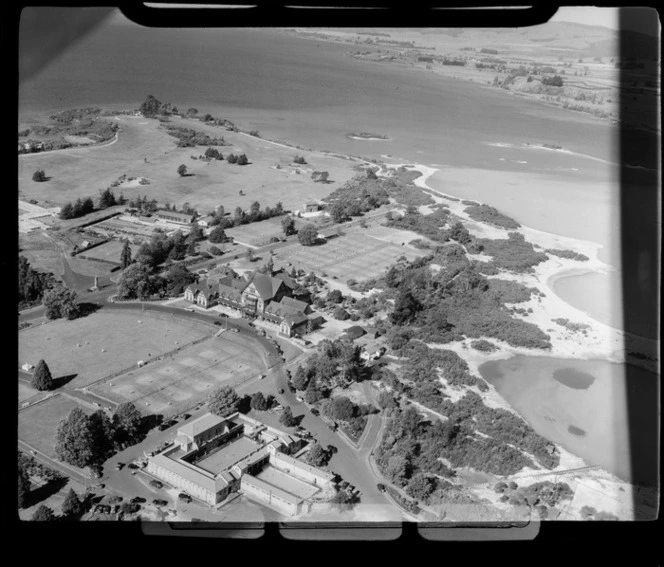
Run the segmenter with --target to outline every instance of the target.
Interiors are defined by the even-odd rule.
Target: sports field
[[[265,352],[249,339],[226,333],[218,337],[212,337],[140,369],[136,369],[89,388],[91,392],[118,403],[129,401],[134,402],[139,409],[152,413],[171,415],[190,408],[203,399],[216,387],[227,384],[234,386],[256,376],[267,367]]]
[[[111,312],[105,310],[74,321],[56,320],[24,330],[19,335],[19,362],[35,365],[43,358],[48,365],[54,378],[75,374],[76,376],[68,385],[74,388],[80,388],[121,370],[134,366],[140,360],[148,361],[212,333],[214,329],[202,323],[150,312]]]
[[[43,453],[51,457],[55,457],[55,443],[57,428],[60,421],[69,415],[70,411],[76,407],[80,408],[87,414],[92,414],[92,410],[63,395],[57,395],[42,402],[20,411],[18,415],[18,438]]]
[[[389,242],[372,237],[360,232],[354,232],[342,236],[329,239],[326,243],[318,246],[304,247],[298,243],[284,248],[277,249],[275,254],[280,260],[289,262],[307,272],[314,271],[320,276],[323,272],[344,282],[350,279],[360,281],[379,276],[401,256],[405,256],[409,261],[424,254],[409,246],[398,246]]]
[[[254,223],[251,223],[227,229],[225,231],[227,235],[232,237],[238,242],[248,244],[255,246],[260,246],[269,243],[271,237],[275,236],[282,239],[284,235],[281,225],[281,223],[285,216],[278,216],[270,219]],[[312,224],[315,222],[298,218],[294,218],[296,231],[306,224]]]

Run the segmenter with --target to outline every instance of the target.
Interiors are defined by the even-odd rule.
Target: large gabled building
[[[204,280],[186,287],[184,294],[185,299],[206,308],[218,303],[240,310],[249,316],[262,318],[279,325],[279,333],[288,337],[303,333],[320,325],[321,317],[313,313],[309,304],[292,297],[292,292],[297,284],[287,275],[283,273],[272,274],[270,269],[270,273],[249,272],[243,277],[224,277],[215,282],[211,280]]]

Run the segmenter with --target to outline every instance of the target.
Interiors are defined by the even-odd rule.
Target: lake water
[[[657,482],[658,456],[658,376],[641,368],[597,360],[566,360],[557,358],[516,356],[507,360],[491,361],[479,366],[479,372],[531,425],[538,433],[566,448],[592,465],[598,465],[625,480],[653,484]]]

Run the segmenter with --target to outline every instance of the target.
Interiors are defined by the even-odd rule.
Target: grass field
[[[176,354],[142,368],[121,375],[92,387],[90,391],[116,402],[133,401],[139,409],[153,413],[174,414],[194,406],[198,401],[202,400],[216,387],[227,384],[234,386],[255,376],[267,367],[266,361],[256,349],[255,344],[243,338],[224,334],[184,349]]]
[[[380,275],[402,255],[411,260],[424,254],[411,247],[399,246],[383,240],[379,240],[361,232],[353,232],[340,237],[332,238],[322,245],[310,247],[304,247],[298,244],[278,249],[275,254],[280,260],[289,262],[298,268],[302,268],[307,272],[314,270],[319,277],[323,272],[344,282],[350,279],[360,281]]]
[[[99,259],[114,262],[120,265],[120,257],[124,243],[118,240],[112,240],[101,245],[82,252],[79,256],[89,259]],[[130,244],[132,255],[134,257],[139,247],[139,246]]]
[[[157,199],[160,204],[171,203],[179,207],[186,201],[203,215],[222,203],[229,212],[238,206],[247,209],[253,201],[259,201],[262,206],[273,206],[281,200],[285,209],[300,209],[304,201],[322,198],[354,175],[353,162],[329,156],[275,145],[260,139],[203,124],[199,121],[173,118],[171,123],[206,132],[212,136],[223,136],[230,145],[219,148],[225,157],[228,153],[246,154],[251,164],[244,166],[229,164],[226,160],[207,162],[190,158],[204,153],[206,147],[176,148],[176,140],[159,127],[159,121],[138,117],[122,116],[116,118],[121,128],[117,142],[104,146],[72,149],[19,156],[19,194],[23,200],[36,199],[43,205],[61,205],[78,197],[97,196],[97,190],[108,186],[121,175],[147,178],[151,184],[134,188],[121,188],[124,196],[131,199],[139,195]],[[312,170],[326,170],[334,183],[314,183],[310,176]],[[32,175],[36,169],[44,169],[51,179],[44,183],[32,182]],[[297,168],[289,165],[296,154],[304,155],[308,164]],[[190,175],[181,178],[176,172],[179,164],[186,164]]]
[[[92,414],[92,410],[62,395],[57,395],[49,399],[19,412],[18,417],[18,435],[19,439],[45,454],[51,457],[55,457],[55,442],[58,423],[69,414],[72,409],[79,407],[87,414]]]
[[[19,335],[19,360],[22,364],[27,362],[34,365],[42,358],[47,362],[54,378],[77,374],[68,386],[76,388],[85,386],[113,373],[136,364],[139,359],[147,361],[212,333],[211,327],[201,323],[169,318],[165,315],[146,312],[135,314],[119,312],[100,312],[75,321],[57,320],[22,331]]]
[[[269,243],[272,236],[280,238],[284,237],[281,225],[284,216],[279,216],[261,222],[253,223],[231,228],[225,231],[227,235],[232,237],[238,242],[249,244],[255,246],[260,246]],[[294,217],[296,231],[306,224],[315,224],[321,220],[311,220]]]

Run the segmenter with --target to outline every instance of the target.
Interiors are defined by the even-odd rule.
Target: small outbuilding
[[[351,339],[351,340],[355,340],[361,337],[366,334],[366,332],[362,327],[355,325],[357,326],[352,326],[347,329],[346,332],[347,337]]]

